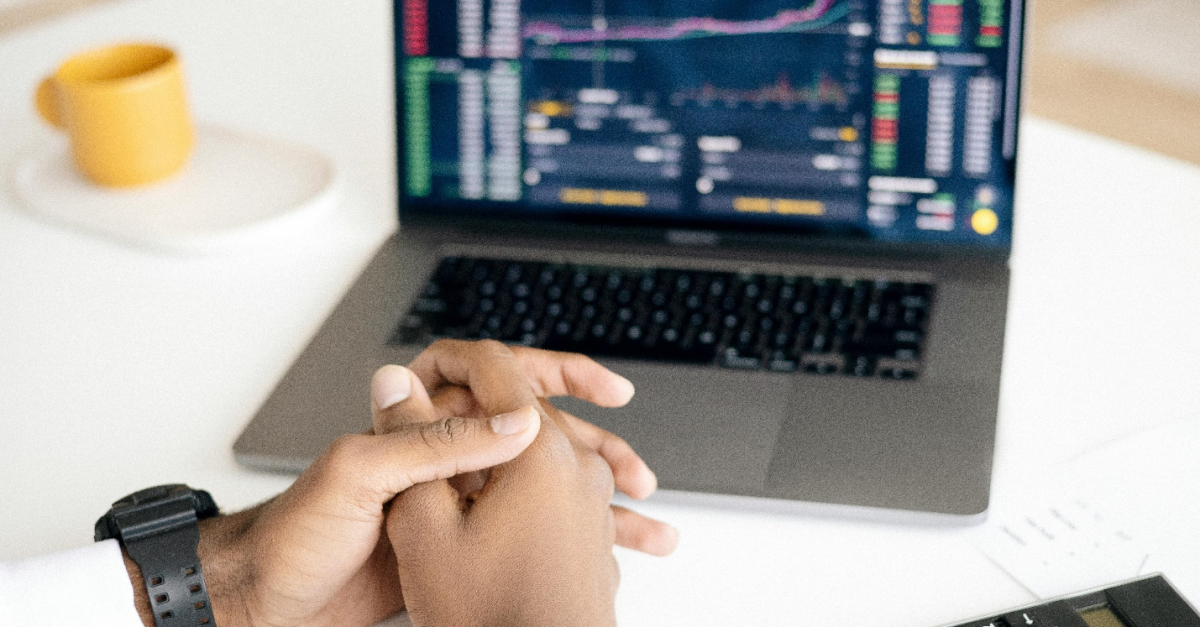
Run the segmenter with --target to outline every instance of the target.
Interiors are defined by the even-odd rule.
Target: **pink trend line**
[[[780,11],[775,17],[757,21],[741,22],[702,17],[684,19],[662,28],[635,26],[599,31],[591,29],[567,30],[556,24],[548,22],[531,22],[526,25],[523,35],[527,38],[548,38],[560,43],[588,43],[612,40],[673,40],[691,32],[707,32],[726,35],[760,34],[780,31],[791,25],[813,21],[823,17],[831,8],[836,0],[818,0],[808,9]]]

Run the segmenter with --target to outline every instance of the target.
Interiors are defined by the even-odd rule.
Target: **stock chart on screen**
[[[1015,0],[397,0],[402,181],[406,201],[478,208],[506,208],[688,223],[843,228],[878,239],[1007,245],[1010,240],[1021,2]]]

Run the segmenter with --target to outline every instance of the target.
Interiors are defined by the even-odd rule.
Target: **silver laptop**
[[[627,408],[604,411],[568,400],[566,408],[627,439],[649,462],[664,489],[972,516],[987,509],[1007,303],[1020,88],[1023,0],[459,0],[455,3],[395,0],[396,66],[400,229],[382,248],[234,445],[238,460],[255,468],[300,472],[336,435],[368,429],[367,394],[372,371],[386,363],[407,363],[437,337],[484,338],[591,355],[636,383],[639,393]]]

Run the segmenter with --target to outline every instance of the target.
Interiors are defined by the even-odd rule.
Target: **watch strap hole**
[[[156,604],[163,604],[169,602],[169,595],[165,593],[155,595],[154,599]]]

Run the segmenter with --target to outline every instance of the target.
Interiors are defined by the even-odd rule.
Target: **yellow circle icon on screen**
[[[996,213],[990,209],[984,208],[978,210],[973,214],[971,222],[973,228],[978,234],[986,236],[994,233],[999,228],[999,219]]]

